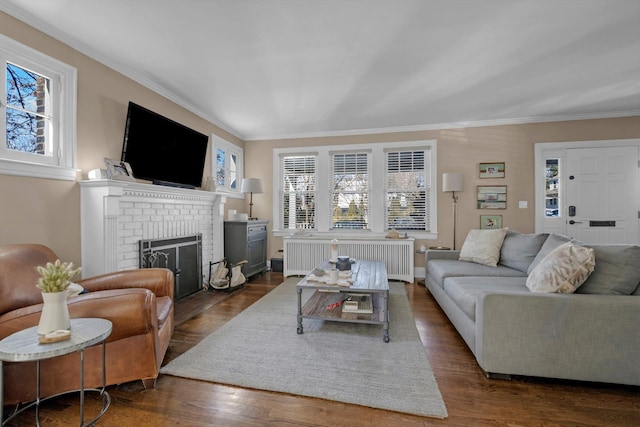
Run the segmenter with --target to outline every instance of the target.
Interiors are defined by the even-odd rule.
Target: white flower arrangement
[[[70,284],[70,279],[80,272],[82,268],[73,269],[73,263],[62,263],[59,259],[52,263],[48,262],[45,266],[37,266],[37,269],[41,277],[38,280],[37,287],[44,293],[54,293],[66,291]]]

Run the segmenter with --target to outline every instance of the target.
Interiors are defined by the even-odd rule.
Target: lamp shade
[[[259,194],[263,193],[262,181],[258,178],[243,178],[241,186],[241,193],[254,193]]]
[[[442,192],[458,192],[463,191],[463,175],[459,173],[444,173],[442,183]]]

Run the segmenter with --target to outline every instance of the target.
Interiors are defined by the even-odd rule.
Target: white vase
[[[70,321],[67,303],[67,291],[62,291],[64,292],[42,293],[44,304],[37,330],[38,335],[43,335],[61,329],[70,330]]]

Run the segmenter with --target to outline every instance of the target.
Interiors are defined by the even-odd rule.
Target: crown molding
[[[259,136],[248,136],[243,140],[250,142],[273,140],[298,139],[365,135],[370,134],[383,134],[392,133],[415,132],[437,130],[494,126],[528,124],[566,121],[629,117],[634,116],[640,116],[640,109],[634,110],[600,113],[581,114],[573,115],[543,116],[512,118],[445,123],[366,129],[339,131],[284,134],[279,134]]]

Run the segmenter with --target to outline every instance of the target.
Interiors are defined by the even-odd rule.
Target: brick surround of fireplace
[[[143,183],[109,180],[90,180],[79,182],[81,190],[81,245],[83,277],[88,277],[109,272],[139,268],[139,244],[140,240],[178,237],[202,233],[202,276],[205,280],[208,273],[208,262],[223,258],[223,214],[226,198],[212,192],[161,186]]]

